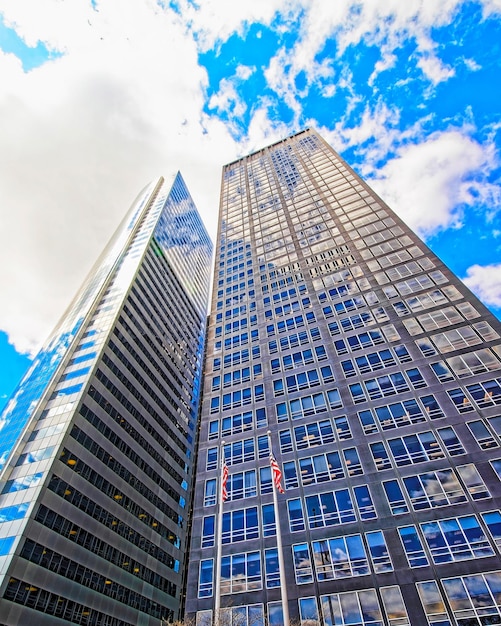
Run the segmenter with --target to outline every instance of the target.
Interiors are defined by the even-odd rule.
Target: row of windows
[[[321,336],[320,331],[316,326],[307,330],[301,331],[297,333],[290,333],[278,340],[271,340],[268,344],[268,349],[270,354],[273,354],[279,351],[283,351],[303,345],[308,345],[313,342],[321,340]]]
[[[366,402],[368,399],[373,400],[397,394],[405,391],[409,391],[412,388],[417,389],[428,386],[418,368],[413,368],[405,371],[405,374],[398,372],[363,381],[349,385],[349,389],[352,399],[355,404]]]
[[[411,361],[413,359],[404,345],[395,346],[391,349],[389,348],[357,357],[353,361],[352,359],[341,361],[341,366],[346,378],[354,376],[358,374],[363,374],[396,365],[397,363],[403,363]]]
[[[291,430],[281,430],[279,434],[280,448],[282,453],[292,452],[294,443],[296,450],[299,450],[326,444],[331,443],[337,440],[344,440],[353,437],[346,416],[341,416],[333,420],[329,418],[318,422],[313,422],[295,427]]]
[[[332,389],[325,392],[320,392],[284,402],[278,403],[275,408],[278,422],[286,421],[290,419],[294,420],[325,412],[329,409],[332,410],[342,407],[342,401],[338,389]]]
[[[418,528],[414,525],[399,527],[398,532],[403,545],[409,566],[413,568],[427,566],[431,563],[437,565],[471,559],[483,558],[496,555],[483,525],[485,525],[495,545],[499,547],[501,540],[501,513],[497,510],[481,513],[482,525],[476,515],[470,515],[420,523]]]
[[[429,365],[440,382],[446,382],[452,380],[456,377],[460,379],[481,373],[495,371],[501,368],[501,346],[493,346],[492,349],[487,348],[474,351],[451,357],[443,361],[438,361]]]
[[[273,487],[270,465],[265,466],[258,469],[260,470],[253,469],[240,472],[231,472],[228,477],[227,483],[228,501],[237,500],[256,496],[258,492],[258,475],[259,477],[259,493],[263,495],[268,493],[272,493]],[[217,478],[205,480],[204,502],[204,506],[212,506],[216,504],[217,492]]]
[[[105,495],[106,495],[121,506],[129,510],[138,517],[144,512],[140,506],[111,483],[103,478],[103,476],[80,460],[72,453],[68,449],[63,449],[60,456],[60,460],[90,483],[97,487]],[[132,484],[135,490],[181,527],[183,524],[183,518],[176,511],[166,504],[164,499],[156,495],[142,483],[136,480],[134,476],[127,470],[121,471],[122,466],[119,464],[115,464],[112,457],[108,455],[112,470],[115,468],[124,479]]]
[[[241,463],[255,460],[257,452],[257,458],[264,458],[269,456],[269,446],[268,435],[263,435],[256,438],[250,438],[229,443],[223,446],[223,458],[227,466],[236,465]],[[217,468],[219,464],[219,447],[212,447],[207,449],[207,455],[206,470],[209,471]]]
[[[438,285],[442,285],[449,282],[441,270],[435,270],[427,274],[425,274],[402,281],[393,285],[389,285],[383,286],[383,291],[387,299],[390,300],[399,296],[403,297],[425,289],[431,289]]]
[[[40,544],[28,539],[23,546],[20,556],[67,579],[91,589],[159,619],[163,614],[163,606],[140,594],[58,553]],[[140,569],[154,574],[139,563],[130,559],[122,553],[118,553],[121,557],[121,561],[111,561],[120,566],[127,562],[125,569],[138,576]],[[168,587],[167,593],[175,596],[176,586],[164,580]],[[140,576],[144,580],[144,576]]]
[[[226,320],[232,318],[239,317],[255,310],[256,308],[256,302],[251,302],[248,304],[241,304],[238,306],[230,308],[225,311],[224,317]],[[216,323],[219,323],[223,321],[223,313],[216,313]],[[221,306],[217,308],[222,310],[222,301]],[[228,304],[229,305],[233,304],[230,301]]]
[[[436,349],[441,353],[447,353],[462,348],[479,344],[483,341],[491,341],[499,338],[499,336],[486,321],[482,321],[474,324],[431,335],[432,342]],[[414,317],[403,321],[409,333],[414,336],[423,332],[421,324],[420,326]],[[437,311],[434,316],[435,320],[442,311]],[[432,330],[439,327],[435,326]],[[445,321],[444,317],[441,321]],[[460,322],[463,320],[456,320]],[[449,325],[444,323],[443,325]]]
[[[153,503],[162,501],[159,497],[154,497],[150,489],[134,474],[115,458],[115,456],[97,444],[94,440],[74,423],[71,432],[71,437],[83,447],[91,452],[94,457],[131,485],[137,492],[142,494]],[[128,453],[128,457],[137,468],[141,469],[148,478],[183,508],[185,504],[185,498],[166,480],[128,446],[123,443],[111,430],[105,427],[105,431],[115,445],[119,444],[121,452]],[[79,465],[74,459],[64,458],[63,462],[71,466]],[[61,459],[66,455],[62,454]]]
[[[309,348],[301,351],[294,352],[288,355],[284,355],[281,359],[277,358],[271,360],[270,365],[271,363],[272,374],[286,370],[293,369],[318,361],[327,359],[327,355],[324,345],[320,346],[316,346],[312,349]]]
[[[445,449],[450,456],[455,456],[467,453],[460,440],[452,427],[444,427],[436,431],[439,438],[431,431],[426,431],[387,440],[386,445],[383,441],[371,443],[370,448],[377,470],[379,471],[391,468],[393,463],[396,467],[400,467],[445,458]],[[389,448],[391,455],[387,452]]]
[[[296,585],[305,584],[313,582],[315,577],[317,581],[321,582],[329,580],[368,575],[372,570],[377,574],[393,571],[393,567],[383,533],[379,530],[362,534],[356,534],[327,539],[312,541],[310,546],[306,542],[292,546]]]
[[[361,251],[361,255],[364,260],[369,260],[372,258],[387,254],[406,247],[410,251],[414,243],[408,235],[394,239],[390,236],[378,241],[371,240],[370,247],[366,247],[363,240],[355,243],[356,247]],[[420,256],[417,253],[416,256]]]
[[[440,289],[436,289],[408,298],[404,301],[393,302],[392,305],[396,313],[400,316],[404,316],[416,311],[432,308],[436,306],[441,305],[450,301],[454,301],[462,298],[461,294],[455,286],[449,285],[445,285]]]
[[[375,574],[394,571],[383,534],[380,530],[361,534],[356,534],[311,542],[311,547],[304,543],[292,546],[296,583],[304,584],[313,582],[313,562],[315,566],[316,580],[321,581],[368,575],[371,571],[370,563]],[[264,568],[262,568],[261,555],[260,551],[255,551],[221,556],[221,595],[261,589],[263,585],[262,569],[264,569],[266,588],[278,587],[280,583],[277,548],[264,549]],[[198,595],[200,598],[213,596],[214,559],[205,559],[200,562]]]
[[[427,257],[423,257],[417,261],[411,261],[397,267],[392,267],[383,272],[374,274],[374,277],[379,285],[387,284],[388,282],[393,283],[399,280],[419,273],[423,271],[427,271],[435,267],[435,263]]]
[[[292,393],[301,390],[317,386],[321,384],[326,384],[334,381],[334,376],[330,364],[317,369],[312,369],[296,374],[292,374],[282,379],[273,380],[273,389],[275,397],[284,395],[285,391]]]
[[[28,582],[14,578],[10,578],[4,594],[4,598],[13,602],[62,619],[68,623],[79,624],[86,626],[97,626],[133,626],[133,624],[106,614],[57,594],[52,593]]]
[[[311,306],[311,301],[309,297],[305,297],[300,301],[295,301],[278,306],[275,306],[273,310],[269,309],[265,311],[265,320],[271,320],[278,317],[283,317],[299,311],[307,309]]]
[[[381,344],[394,342],[400,340],[400,336],[393,325],[389,324],[379,329],[369,331],[349,337],[345,340],[342,339],[334,341],[334,346],[338,355],[346,354],[350,351],[352,352],[376,346]]]
[[[225,350],[234,349],[248,344],[249,341],[254,342],[259,339],[259,333],[257,329],[253,329],[250,333],[246,332],[227,338],[223,342],[219,340],[214,343],[215,351],[220,351],[224,347]]]
[[[489,498],[490,494],[475,466],[471,464],[459,466],[454,470],[447,468],[402,478],[404,490],[397,479],[382,482],[393,516],[410,512],[409,504],[415,512],[416,511],[451,505],[459,504],[467,501],[466,491],[472,500],[477,500]],[[464,486],[460,483],[459,476]]]
[[[298,295],[302,295],[306,293],[307,289],[305,285],[302,284],[297,287],[290,288],[279,293],[276,293],[271,297],[268,296],[263,299],[263,303],[264,307],[270,306],[272,303],[275,304],[296,298]],[[267,275],[261,275],[261,282],[267,281]],[[277,272],[274,271],[269,274],[274,274]]]
[[[224,329],[224,335],[226,335],[242,331],[250,326],[253,326],[257,324],[257,315],[251,315],[249,319],[245,317],[232,322],[228,322],[223,325],[225,326],[220,325],[215,327],[215,338],[222,337]]]
[[[264,400],[264,384],[259,384],[236,391],[223,394],[222,398],[218,397],[211,398],[210,407],[210,412],[215,413],[221,410],[227,410],[239,407],[263,400]]]
[[[289,499],[287,503],[290,532],[304,531],[307,525],[311,529],[341,525],[352,522],[369,520],[377,517],[376,510],[369,489],[367,485],[360,485],[351,489],[345,488],[307,496],[303,499],[306,510],[306,516],[303,507],[302,499],[298,498]]]
[[[369,306],[362,294],[348,299],[322,307],[322,310],[326,318],[336,315],[339,316]],[[376,303],[377,299],[375,301],[373,296],[370,303],[372,305]]]
[[[302,327],[306,324],[314,323],[316,320],[314,312],[310,311],[303,315],[298,315],[294,317],[279,321],[275,324],[271,324],[267,325],[266,330],[268,337],[285,332],[291,331]]]
[[[221,382],[223,387],[227,387],[240,384],[251,380],[251,371],[252,373],[252,379],[262,378],[262,367],[261,362],[252,366],[252,369],[250,366],[239,369],[235,369],[221,376],[217,375],[212,378],[212,384],[211,391],[218,391],[221,387]]]
[[[464,413],[472,411],[476,408],[479,410],[490,408],[496,406],[501,405],[501,378],[489,380],[465,386],[466,392],[461,388],[447,390],[447,393],[454,404],[459,413]]]
[[[267,426],[266,410],[263,406],[262,408],[258,408],[253,411],[248,411],[229,416],[216,420],[211,420],[209,423],[208,439],[211,440],[230,435],[237,434]]]
[[[370,288],[370,285],[366,279],[361,279],[357,281],[349,281],[338,287],[329,289],[327,292],[321,292],[317,294],[318,299],[321,304],[325,303],[329,299],[334,301],[341,298],[345,298],[366,290]],[[365,294],[366,302],[371,305],[378,302],[377,295]]]
[[[299,486],[299,475],[303,486],[351,477],[363,474],[363,470],[356,447],[353,447],[327,453],[318,454],[314,456],[301,458],[297,460],[299,467],[299,473],[297,470],[296,461],[286,461],[283,465],[283,472],[286,488],[294,488]]]
[[[170,556],[160,551],[142,535],[131,528],[118,518],[57,476],[52,475],[48,488],[62,498],[111,530],[135,545],[143,547],[144,551],[161,561],[165,559],[169,562]],[[173,545],[178,548],[180,547],[180,539],[173,531],[157,521],[154,517],[143,509],[136,506],[128,510],[131,514],[156,533],[166,539]],[[67,520],[49,510],[45,507],[40,507],[36,517],[39,522],[62,533],[65,527]],[[116,500],[121,505],[122,500]]]
[[[139,424],[148,432],[161,447],[164,453],[166,453],[183,471],[187,470],[186,462],[162,435],[160,430],[154,427],[151,419],[146,419],[141,412],[136,409],[128,400],[125,403],[125,398],[98,369],[98,377],[104,384],[108,383],[110,391],[119,401],[121,406],[136,419]],[[89,387],[88,395],[101,407],[102,407],[111,418],[136,440],[140,435],[107,398],[100,393],[94,386]],[[153,419],[164,430],[169,434],[169,441],[174,440],[174,442],[179,444],[181,440],[163,421],[160,415],[156,413],[147,413],[148,417]],[[86,408],[84,404],[80,412],[84,415]]]
[[[328,327],[330,335],[333,336],[340,334],[342,332],[349,332],[361,328],[374,325],[376,321],[371,311],[366,311],[335,321],[329,323]],[[383,308],[378,308],[378,315],[381,321],[387,321],[388,317]],[[332,315],[327,315],[327,317],[332,317]]]
[[[258,360],[260,357],[260,346],[255,346],[250,349],[246,348],[231,353],[225,354],[224,358],[216,357],[213,360],[213,371],[219,371],[222,364],[225,368],[230,367],[234,367],[250,361],[251,360]]]
[[[367,260],[367,267],[371,273],[375,273],[379,270],[388,268],[410,260],[412,258],[418,258],[424,254],[420,248],[416,246],[412,246],[407,249],[401,249],[386,255],[382,256],[377,259]]]
[[[224,293],[227,297],[228,296],[247,289],[247,287],[254,287],[254,279],[250,279],[247,281],[242,281],[236,284],[225,289],[219,289],[217,293],[217,298],[222,298]],[[249,292],[249,297],[254,297],[255,293],[253,288]]]
[[[261,533],[260,530],[258,507],[255,506],[223,513],[222,526],[222,543],[224,544],[255,539],[261,536],[265,537],[276,535],[275,515],[273,504],[265,504],[260,506],[261,520]],[[202,535],[202,548],[215,546],[215,525],[216,521],[214,515],[210,515],[203,518]]]
[[[501,571],[493,571],[483,574],[472,574],[415,583],[429,626],[449,626],[452,622],[466,626],[476,626],[499,623],[501,619],[501,605],[498,591],[501,584]],[[300,619],[302,625],[318,626],[322,623],[340,626],[379,626],[388,623],[392,626],[410,626],[410,621],[399,586],[388,586],[377,589],[368,589],[323,595],[319,597],[320,609],[315,596],[298,598]],[[282,626],[283,618],[280,602],[270,602],[267,606],[267,621],[265,622],[263,604],[247,605],[223,609],[225,623],[243,626]],[[212,622],[212,610],[197,612],[196,626],[210,626]],[[446,597],[448,605],[443,601]]]

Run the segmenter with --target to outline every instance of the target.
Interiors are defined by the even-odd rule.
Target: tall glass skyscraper
[[[224,166],[213,295],[207,338],[204,391],[188,583],[187,611],[200,625],[211,624],[216,582],[217,502],[221,486],[221,455],[228,467],[227,500],[223,503],[220,582],[222,624],[283,624],[280,585],[285,578],[290,617],[310,626],[476,626],[501,623],[501,327],[497,320],[423,243],[313,130],[307,130]],[[273,506],[268,431],[286,485],[277,512]],[[279,572],[276,531],[278,512],[282,535],[285,571]]]
[[[0,621],[1,625],[42,625],[158,626],[163,619],[178,617],[184,584],[188,520],[192,486],[212,245],[180,173],[168,184],[162,179],[144,188],[75,299],[7,405],[1,417],[0,450],[2,471],[0,486]]]

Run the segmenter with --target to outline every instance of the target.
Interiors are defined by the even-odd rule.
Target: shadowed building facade
[[[162,178],[142,191],[74,300],[7,405],[1,417],[0,550],[0,624],[39,625],[75,624],[109,626],[158,626],[163,619],[179,616],[185,570],[188,513],[191,496],[212,245],[180,173],[167,184]]]
[[[278,496],[290,616],[306,624],[373,626],[476,626],[501,623],[501,438],[501,331],[500,324],[460,281],[313,130],[307,130],[224,166],[213,292],[207,339],[205,376],[187,596],[187,614],[196,617],[199,626],[211,623],[214,600],[217,512],[222,453],[228,468],[228,498],[223,506],[221,600],[223,623],[276,626],[283,623],[267,430],[271,431],[273,452],[283,470],[286,493]]]

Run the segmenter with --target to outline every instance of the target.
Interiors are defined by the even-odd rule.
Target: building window
[[[409,566],[413,568],[428,566],[429,562],[427,557],[419,534],[414,525],[397,528],[404,549]]]
[[[415,583],[417,588],[424,611],[426,615],[429,626],[451,626],[451,622],[448,615],[444,602],[436,581],[426,581],[424,582]]]
[[[378,626],[383,623],[383,618],[377,597],[375,589],[367,589],[359,591],[353,591],[341,593],[322,595],[320,599],[323,617],[325,624],[339,624],[344,625],[355,624],[358,626]],[[401,623],[406,626],[405,622]]]
[[[499,600],[499,589],[501,585],[501,571],[493,571],[485,574],[473,574],[443,579],[442,582],[446,595],[458,624],[465,623],[465,619],[474,624],[501,622],[501,604]]]
[[[304,584],[313,582],[313,572],[309,548],[307,542],[298,544],[292,546],[293,557],[295,573],[296,585]]]
[[[200,561],[199,578],[198,598],[212,597],[213,593],[213,574],[214,564],[213,559],[205,559]]]
[[[438,520],[419,524],[434,563],[439,564],[491,556],[495,554],[475,515],[469,515],[463,517]]]
[[[365,538],[369,549],[369,553],[374,570],[376,574],[393,571],[393,568],[386,542],[382,531],[365,532]]]
[[[280,586],[280,575],[278,559],[278,552],[277,548],[272,548],[264,550],[265,566],[265,572],[266,588],[274,588]]]
[[[247,470],[249,471],[242,472],[230,473],[228,477],[228,481],[227,485],[228,489],[228,500],[236,500],[244,498],[253,497],[257,495],[256,472],[255,470]]]
[[[245,509],[239,509],[229,512],[223,513],[222,528],[222,544],[230,543],[258,538],[259,536],[258,511],[256,506]]]
[[[243,553],[223,556],[221,560],[221,594],[229,594],[262,589],[261,560],[259,550],[253,552]]]

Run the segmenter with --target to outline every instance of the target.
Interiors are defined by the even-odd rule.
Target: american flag
[[[223,461],[222,472],[222,483],[221,487],[222,491],[222,500],[224,503],[228,497],[227,483],[228,479],[228,467],[225,461]]]
[[[273,455],[270,455],[270,463],[272,474],[273,481],[276,488],[278,492],[282,494],[285,493],[281,483],[282,476],[282,472],[276,460]]]

